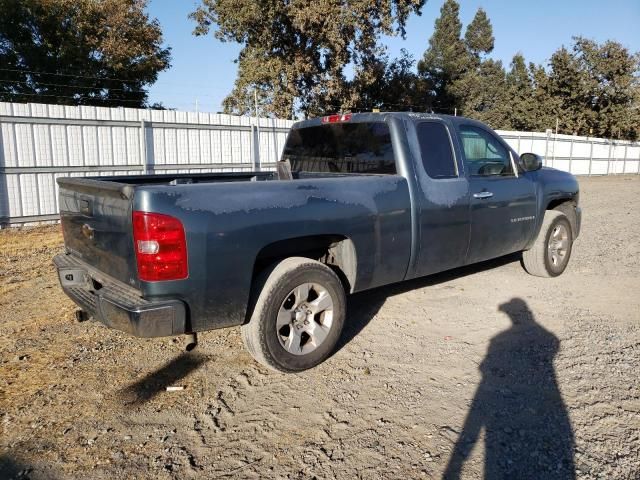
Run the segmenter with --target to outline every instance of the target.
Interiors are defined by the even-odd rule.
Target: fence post
[[[623,172],[621,173],[625,174],[626,172],[627,154],[628,150],[628,146],[629,145],[625,144],[624,154],[623,163]]]
[[[252,159],[253,167],[255,171],[260,171],[261,169],[260,157],[259,132],[257,125],[251,125],[252,143]]]
[[[277,122],[276,119],[271,119],[271,131],[272,141],[274,153],[274,157],[273,161],[276,162],[281,159],[279,158],[278,157],[278,136],[276,130],[277,126]]]
[[[150,162],[148,157],[147,138],[147,121],[143,119],[140,121],[141,135],[140,133],[141,143],[141,148],[142,166],[143,174],[150,174]]]
[[[568,169],[569,173],[572,173],[572,168],[573,152],[574,142],[574,138],[572,137],[571,139],[569,157],[569,165]]]
[[[607,158],[607,175],[611,174],[610,173],[611,157],[611,152],[612,142],[614,142],[610,139],[607,141],[609,142],[609,146]]]
[[[546,134],[545,149],[545,153],[544,162],[546,166],[546,164],[548,160],[548,155],[549,137],[549,131],[547,131]]]
[[[590,141],[590,148],[589,161],[589,165],[588,176],[591,176],[592,174],[592,170],[593,154],[594,142],[592,138]]]

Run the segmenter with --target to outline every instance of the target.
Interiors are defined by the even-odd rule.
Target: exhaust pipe
[[[188,353],[189,352],[195,349],[198,344],[197,335],[196,333],[187,334],[185,349]]]
[[[75,318],[77,322],[83,322],[88,321],[90,317],[88,313],[81,309],[79,309],[75,311]]]

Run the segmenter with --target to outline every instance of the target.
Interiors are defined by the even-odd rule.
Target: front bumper
[[[582,217],[582,211],[581,207],[577,206],[576,207],[575,211],[576,215],[576,228],[575,237],[574,239],[578,237],[580,233],[581,229]]]
[[[53,262],[57,269],[62,289],[73,301],[95,319],[107,326],[140,337],[157,337],[177,335],[186,333],[186,311],[185,304],[178,300],[169,300],[151,301],[143,299],[136,290],[93,269],[78,259],[68,254],[61,254],[54,257]]]

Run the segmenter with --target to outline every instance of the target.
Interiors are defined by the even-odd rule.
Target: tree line
[[[420,14],[425,0],[358,0],[347,2],[258,2],[251,0],[203,0],[192,16],[197,25],[195,33],[201,35],[211,32],[218,40],[239,42],[243,47],[237,60],[238,74],[233,91],[225,98],[224,107],[228,113],[250,114],[254,111],[256,94],[261,113],[286,118],[316,116],[329,112],[382,110],[389,111],[422,111],[462,115],[481,120],[495,128],[531,131],[543,131],[557,126],[560,133],[634,139],[640,137],[640,56],[614,41],[599,43],[577,36],[572,45],[555,51],[546,66],[527,63],[522,54],[516,52],[508,68],[490,57],[495,41],[490,20],[483,9],[479,9],[464,32],[459,16],[459,3],[455,0],[445,0],[426,50],[418,61],[404,49],[399,58],[390,59],[378,40],[381,35],[404,35],[409,14]],[[353,69],[352,79],[344,73],[350,65]]]
[[[259,114],[287,118],[316,116],[332,112],[363,111],[422,111],[462,115],[482,120],[495,128],[535,131],[558,127],[560,133],[632,139],[640,138],[640,55],[611,40],[601,43],[575,36],[573,43],[554,52],[545,66],[530,63],[518,52],[507,67],[490,56],[495,43],[491,21],[481,8],[463,30],[457,0],[445,0],[424,53],[418,60],[404,49],[398,58],[390,58],[380,40],[381,36],[404,36],[408,18],[420,14],[426,0],[352,0],[345,2],[258,0],[202,0],[192,15],[195,35],[212,34],[216,40],[241,44],[234,87],[222,104],[226,113],[253,114],[257,106]],[[156,81],[159,73],[170,67],[170,49],[163,46],[161,26],[146,13],[146,0],[0,0],[0,100],[26,102],[142,107],[163,107],[148,104],[148,87]]]

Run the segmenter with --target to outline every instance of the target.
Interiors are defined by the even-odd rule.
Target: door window
[[[443,124],[435,122],[422,122],[417,125],[417,134],[424,168],[429,177],[435,179],[452,178],[457,177],[457,170],[450,139],[447,129]]]
[[[484,129],[469,125],[461,125],[459,128],[466,160],[465,164],[471,175],[478,176],[502,176],[514,174],[509,152],[500,142],[496,137]]]

